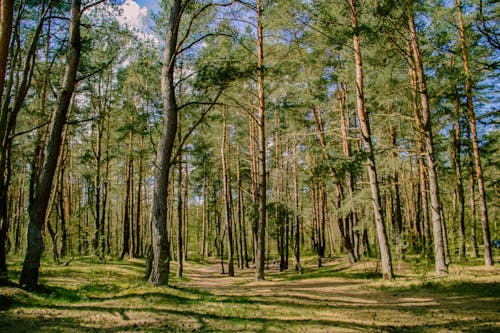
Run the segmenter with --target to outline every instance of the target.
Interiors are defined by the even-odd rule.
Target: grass
[[[171,268],[170,286],[166,287],[154,287],[143,281],[144,261],[136,259],[100,262],[87,258],[76,258],[67,266],[43,262],[39,280],[43,287],[38,292],[29,292],[13,287],[0,287],[0,332],[123,332],[130,331],[153,332],[489,332],[500,331],[500,269],[469,265],[452,265],[448,276],[438,278],[411,260],[399,263],[398,276],[394,281],[380,281],[377,262],[370,260],[351,265],[343,258],[326,259],[322,268],[314,267],[315,260],[308,260],[303,275],[292,270],[280,273],[274,266],[267,270],[266,281],[255,281],[253,270],[236,271],[236,277],[232,278],[220,273],[220,264],[216,261],[185,263],[184,278],[175,278],[175,262]],[[11,277],[17,277],[20,269],[20,260],[9,265]]]

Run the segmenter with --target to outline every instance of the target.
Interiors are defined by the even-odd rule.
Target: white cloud
[[[141,34],[150,35],[151,31],[152,22],[150,10],[146,7],[142,7],[138,5],[135,1],[131,0],[126,0],[121,6],[122,11],[122,15],[118,18],[119,22],[125,25],[130,29],[134,30]]]

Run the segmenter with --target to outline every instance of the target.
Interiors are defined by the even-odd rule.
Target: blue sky
[[[156,11],[159,9],[159,5],[161,0],[134,0],[136,3],[142,7],[146,7],[152,11]]]

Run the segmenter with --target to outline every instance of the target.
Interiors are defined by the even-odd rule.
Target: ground
[[[40,276],[42,290],[30,293],[13,286],[0,288],[0,332],[121,332],[130,331],[153,332],[435,332],[500,332],[500,270],[497,266],[490,268],[474,265],[451,265],[449,276],[435,277],[429,267],[416,261],[396,263],[397,278],[392,281],[380,280],[376,261],[368,260],[351,266],[344,258],[328,259],[323,268],[316,268],[314,258],[306,259],[304,273],[300,275],[292,269],[282,274],[271,264],[264,281],[255,282],[253,270],[237,270],[234,278],[221,274],[220,264],[215,260],[186,263],[183,279],[172,276],[169,287],[154,287],[142,280],[145,261],[138,259],[100,263],[91,258],[79,258],[64,264],[43,263]],[[11,274],[14,279],[19,273],[20,261],[11,266]],[[171,267],[172,272],[176,271],[175,262]]]

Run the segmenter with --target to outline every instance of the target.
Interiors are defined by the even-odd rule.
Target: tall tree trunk
[[[239,145],[237,145],[237,169],[236,174],[237,178],[238,198],[238,225],[240,237],[240,247],[239,251],[240,261],[240,269],[248,268],[248,254],[247,249],[246,230],[244,213],[243,209],[244,209],[243,195],[242,188],[241,169],[241,165]]]
[[[396,243],[396,249],[399,259],[403,259],[404,252],[403,243],[403,219],[401,207],[401,198],[400,191],[399,178],[400,178],[397,166],[392,173],[391,185],[392,185],[391,201],[393,202],[393,205],[391,213],[392,219],[392,224],[395,235]],[[391,154],[394,161],[398,160],[396,149],[397,149],[396,142],[396,134],[393,126],[390,122],[389,127],[389,134],[393,151]]]
[[[92,240],[92,246],[94,255],[101,259],[103,254],[102,249],[99,249],[100,239],[101,236],[100,233],[101,228],[100,225],[102,223],[101,218],[101,184],[101,170],[102,150],[101,148],[103,132],[102,129],[102,121],[103,120],[99,119],[96,125],[96,146],[94,152],[96,167],[95,183],[94,184],[95,197],[94,232]]]
[[[295,266],[295,270],[302,273],[302,268],[300,262],[300,234],[300,216],[299,212],[300,208],[299,203],[298,175],[297,168],[298,161],[297,152],[297,138],[298,137],[294,136],[294,141],[292,150],[293,160],[292,169],[292,173],[294,193],[294,213],[295,231],[294,246]]]
[[[48,141],[46,145],[45,161],[42,168],[41,173],[36,185],[34,201],[30,202],[29,212],[28,239],[28,246],[20,279],[20,285],[25,288],[32,289],[37,288],[40,262],[43,246],[42,232],[45,222],[48,203],[52,188],[52,183],[61,147],[62,135],[67,115],[75,88],[77,71],[79,66],[81,47],[80,34],[81,0],[72,0],[71,4],[70,31],[70,39],[68,49],[68,56],[63,83],[58,96],[57,105],[50,125]]]
[[[141,216],[142,208],[141,210],[142,200],[142,196],[143,174],[143,157],[141,151],[139,158],[138,182],[137,187],[136,210],[135,215],[136,213],[135,222],[135,229],[136,238],[135,236],[136,241],[134,251],[133,249],[134,256],[143,256],[142,245],[142,240],[141,233],[142,229],[141,222]],[[141,149],[143,144],[143,139],[141,136]]]
[[[266,162],[266,150],[265,117],[264,73],[263,30],[263,15],[262,0],[257,0],[256,4],[257,16],[257,73],[258,95],[258,113],[257,117],[258,123],[258,174],[259,178],[258,187],[259,216],[257,233],[256,280],[264,280],[265,247],[266,225],[267,185]]]
[[[188,253],[189,229],[188,219],[189,201],[189,163],[186,155],[186,160],[184,166],[184,186],[183,191],[184,189],[183,200],[183,231],[184,235],[183,257],[184,262],[186,262]]]
[[[351,12],[351,24],[354,31],[353,38],[353,42],[356,70],[356,86],[357,106],[358,116],[361,128],[361,134],[364,146],[367,153],[367,168],[372,196],[372,201],[374,212],[377,234],[382,264],[382,274],[385,279],[393,279],[393,274],[392,263],[381,206],[379,188],[372,142],[371,137],[369,120],[364,103],[364,93],[363,72],[361,50],[360,46],[357,8],[356,0],[349,0]]]
[[[0,259],[0,285],[5,285],[8,281],[8,276],[6,258],[6,246],[9,223],[7,208],[8,194],[8,182],[5,181],[5,169],[8,168],[6,159],[7,155],[7,152],[3,153],[6,147],[2,149],[0,176]],[[6,74],[8,59],[10,41],[12,30],[14,0],[2,0],[0,3],[0,109],[2,109],[2,100]],[[4,147],[4,142],[2,142],[2,147]]]
[[[429,190],[431,205],[431,210],[433,229],[434,244],[435,270],[437,275],[447,274],[448,270],[447,264],[445,258],[445,254],[442,225],[445,221],[441,221],[441,205],[439,197],[438,179],[436,170],[433,137],[427,89],[416,29],[415,26],[413,11],[413,0],[409,0],[408,20],[411,37],[411,46],[417,81],[417,85],[420,96],[422,119],[422,130],[424,137],[425,148],[427,163],[427,168],[429,180]]]
[[[478,255],[478,249],[476,232],[477,230],[476,207],[475,192],[474,169],[473,155],[472,148],[471,135],[470,126],[467,126],[467,136],[469,148],[468,149],[468,159],[469,179],[470,197],[471,219],[471,237],[472,257],[477,259]]]
[[[258,220],[258,214],[255,214],[255,203],[257,203],[257,195],[258,197],[257,188],[258,178],[257,163],[257,159],[255,145],[255,122],[252,116],[250,115],[248,116],[249,128],[249,141],[250,167],[251,178],[250,191],[251,201],[253,205],[252,208],[253,212],[252,216],[257,216],[256,218],[254,217],[251,222],[252,238],[252,260],[255,265],[255,261],[256,263],[257,249]]]
[[[178,113],[176,102],[174,75],[178,32],[181,16],[181,0],[169,0],[170,14],[162,60],[161,91],[164,113],[164,128],[158,145],[157,152],[155,172],[155,181],[153,197],[152,218],[152,240],[153,256],[152,269],[149,281],[154,285],[168,285],[168,279],[170,260],[168,234],[166,226],[167,218],[167,209],[166,204],[168,196],[169,180],[169,172],[171,164],[171,157],[177,129]]]
[[[183,271],[183,244],[184,240],[183,235],[183,217],[182,219],[183,211],[183,198],[182,194],[183,178],[183,171],[182,160],[183,156],[181,151],[178,157],[178,165],[177,194],[177,256],[177,272],[176,276],[179,278],[182,277]],[[177,131],[179,143],[180,144],[182,138],[181,133],[181,126],[179,126]]]
[[[12,31],[13,22],[14,0],[2,0],[0,4],[0,107],[3,105],[2,100],[6,74],[7,70],[8,59],[9,49]]]
[[[226,222],[228,251],[228,276],[234,276],[233,248],[233,238],[232,227],[233,223],[232,218],[232,200],[231,187],[229,165],[229,161],[227,161],[227,156],[226,151],[228,143],[227,142],[227,131],[226,114],[226,110],[224,107],[223,114],[223,127],[221,141],[221,151],[222,173],[223,181],[224,203],[224,209]]]
[[[483,235],[484,253],[485,266],[492,266],[493,262],[490,241],[490,233],[485,190],[482,167],[481,164],[475,113],[473,102],[473,95],[472,91],[473,87],[472,78],[470,71],[470,65],[468,56],[467,43],[465,35],[465,30],[462,15],[461,0],[455,0],[457,11],[462,52],[464,61],[464,69],[466,77],[466,87],[467,108],[469,121],[472,137],[472,145],[476,170],[476,177],[479,193],[479,201],[481,209],[481,219]]]
[[[123,215],[122,242],[122,250],[120,254],[120,259],[123,259],[127,254],[132,255],[130,246],[131,234],[131,225],[133,220],[131,207],[133,204],[131,197],[132,188],[133,168],[133,159],[132,152],[133,138],[133,134],[131,130],[129,133],[129,138],[128,155],[126,168],[125,172],[126,176],[125,197]]]
[[[8,239],[9,218],[8,213],[8,191],[11,179],[10,155],[11,143],[10,135],[14,129],[18,113],[26,96],[33,73],[33,62],[39,35],[40,35],[44,21],[40,19],[27,55],[21,84],[17,91],[14,103],[14,108],[10,109],[10,95],[14,73],[14,69],[11,69],[10,82],[6,90],[5,85],[13,23],[14,1],[10,0],[2,0],[0,3],[0,112],[0,211],[0,286],[8,282],[8,276],[6,260],[6,247]],[[16,25],[20,25],[20,15],[16,21]],[[41,17],[45,16],[45,10],[44,10]]]
[[[455,104],[456,114],[457,120],[449,134],[452,138],[452,150],[451,159],[453,171],[454,195],[455,193],[454,217],[458,227],[458,255],[461,260],[466,259],[465,224],[465,219],[464,208],[465,204],[463,182],[461,160],[461,143],[462,135],[460,117],[459,97],[457,93]]]
[[[207,244],[206,240],[207,236],[208,204],[207,206],[208,201],[207,178],[205,165],[204,164],[203,189],[203,196],[202,219],[202,228],[201,251],[202,259],[203,261],[205,257],[207,252]]]

